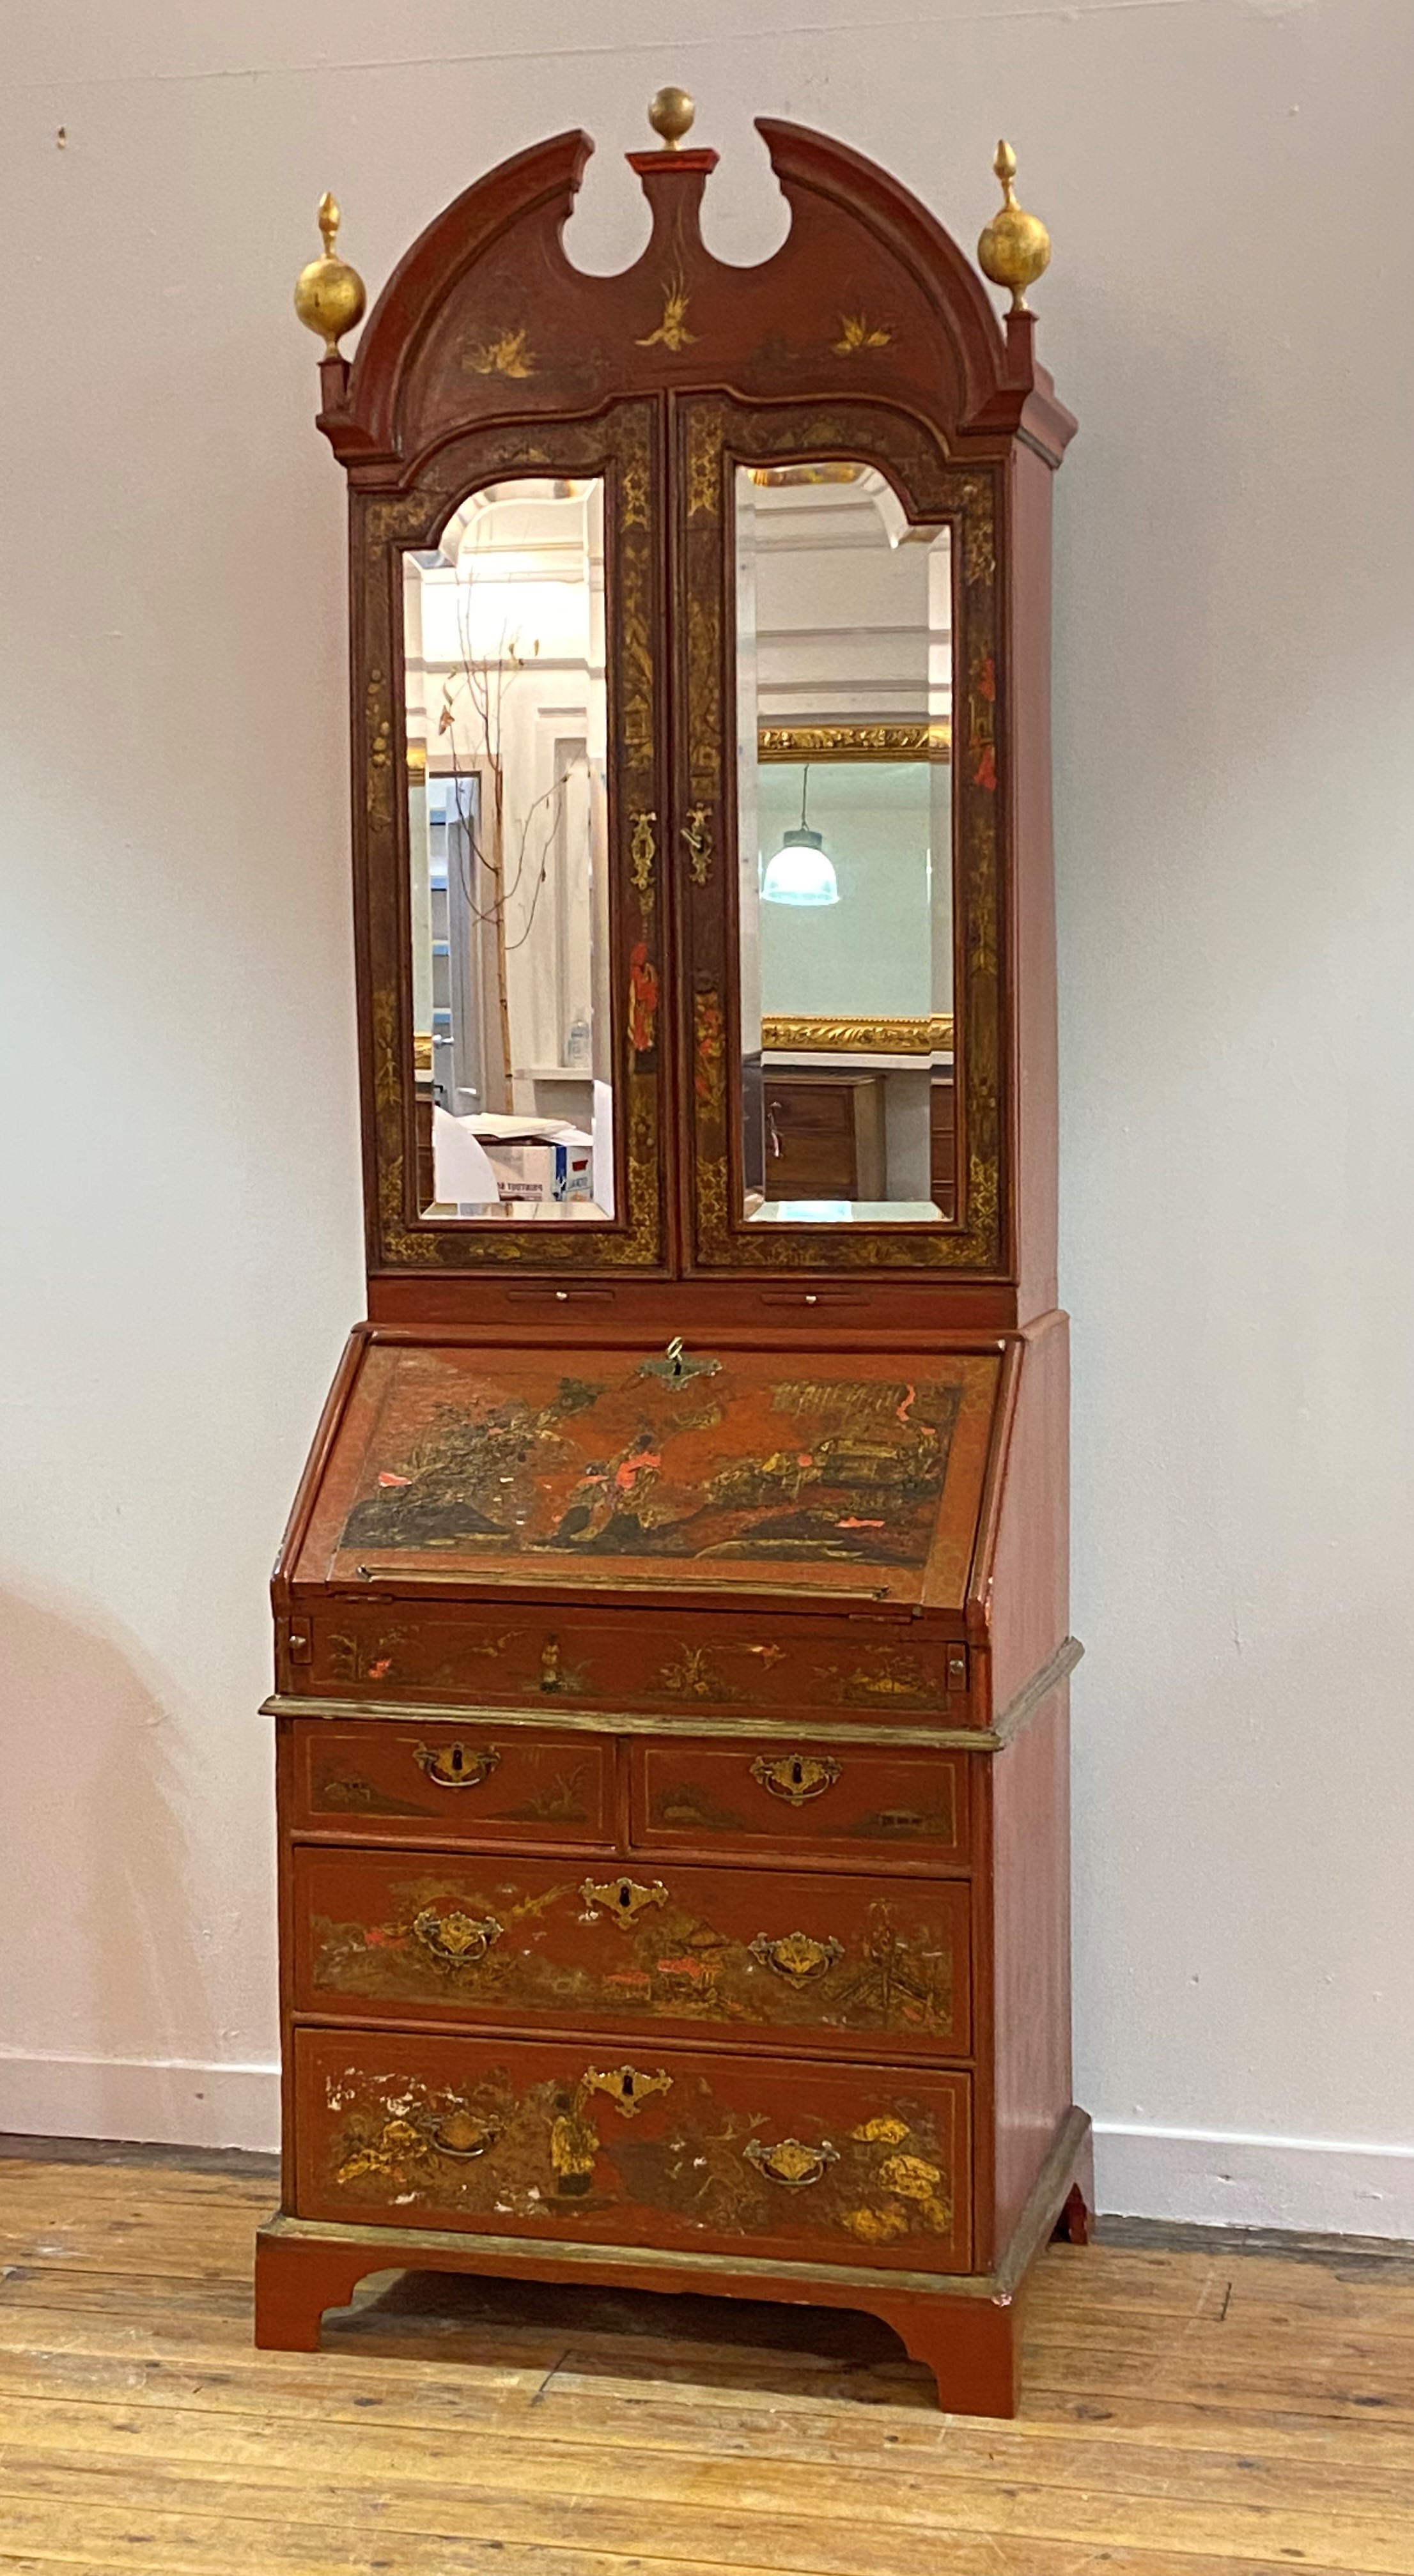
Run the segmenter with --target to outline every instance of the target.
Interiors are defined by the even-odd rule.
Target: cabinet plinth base
[[[993,2275],[943,2276],[850,2265],[780,2264],[758,2259],[656,2254],[652,2249],[574,2245],[442,2231],[349,2226],[279,2215],[257,2234],[254,2339],[261,2349],[317,2351],[324,2311],[348,2304],[360,2279],[378,2271],[421,2270],[719,2296],[859,2310],[882,2319],[935,2378],[943,2411],[1006,2418],[1017,2412],[1023,2299],[1035,2259],[1053,2232],[1081,2244],[1088,2237],[1088,2182],[1075,2176],[1089,2154],[1090,2121],[1076,2109],[1063,2126],[1005,2254]]]

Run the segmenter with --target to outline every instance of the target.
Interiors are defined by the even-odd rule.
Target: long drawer
[[[716,1709],[798,1723],[812,1712],[845,1718],[920,1719],[960,1726],[985,1722],[969,1701],[968,1651],[962,1641],[935,1635],[933,1625],[883,1614],[878,1620],[842,1616],[822,1593],[810,1618],[779,1618],[745,1605],[740,1611],[670,1611],[659,1605],[602,1612],[511,1606],[448,1605],[438,1610],[389,1599],[311,1604],[292,1617],[281,1661],[281,1687],[300,1695],[525,1709],[641,1710],[669,1713]]]
[[[970,2031],[969,1889],[966,1882],[665,1866],[665,1877],[532,1857],[359,1852],[306,1844],[294,1853],[297,2008],[364,2019],[448,2018],[544,2026],[729,2033],[766,2042],[790,2033],[818,2045],[874,2043],[966,2055]]]
[[[959,2074],[705,2055],[650,2046],[623,2065],[578,2043],[299,2029],[294,2035],[299,2216],[797,2258],[811,2256],[943,2272],[967,2270],[970,2254],[969,2077]]]
[[[429,1841],[438,1838],[492,1845],[556,1844],[593,1850],[613,1843],[615,1745],[610,1737],[535,1731],[518,1725],[421,1725],[373,1719],[346,1723],[314,1719],[294,1721],[293,1829],[336,1832],[349,1839]]]
[[[633,1844],[644,1851],[705,1850],[747,1859],[770,1850],[868,1867],[878,1854],[914,1857],[928,1866],[954,1866],[966,1862],[969,1848],[967,1756],[943,1750],[877,1749],[785,1736],[773,1743],[662,1738],[631,1746]]]

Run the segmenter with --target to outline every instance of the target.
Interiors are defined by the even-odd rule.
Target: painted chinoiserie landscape
[[[357,1578],[393,1560],[399,1569],[558,1579],[577,1561],[594,1565],[600,1580],[629,1579],[657,1564],[691,1583],[760,1571],[764,1589],[785,1570],[828,1590],[886,1573],[894,1596],[959,1598],[970,1557],[999,1367],[995,1354],[934,1354],[925,1362],[884,1357],[564,1353],[374,1344],[367,1352],[314,1517],[304,1561],[309,1574]],[[944,1592],[923,1581],[931,1562]]]

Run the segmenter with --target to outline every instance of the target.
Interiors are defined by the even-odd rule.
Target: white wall
[[[234,9],[74,0],[64,12],[7,10],[1,91],[0,846],[8,1252],[2,1275],[4,1868],[0,1912],[5,2124],[252,2140],[272,2135],[274,2019],[264,1575],[329,1372],[360,1295],[345,850],[341,476],[312,430],[316,354],[288,307],[324,184],[345,201],[347,247],[375,285],[426,217],[501,153],[576,121],[601,138],[572,238],[589,265],[620,265],[644,238],[637,191],[619,162],[660,79],[686,79],[723,159],[708,224],[731,256],[756,256],[782,229],[749,111],[813,121],[893,165],[969,240],[992,207],[991,148],[1005,129],[1058,250],[1038,302],[1044,353],[1085,424],[1059,488],[1058,765],[1067,1295],[1076,1319],[1077,1879],[1079,2090],[1103,2124],[1103,2199],[1124,2206],[1414,2233],[1414,1948],[1408,1937],[1414,1526],[1407,1322],[1414,1249],[1407,1137],[1414,1106],[1414,450],[1401,208],[1414,102],[1414,27],[1406,0],[1202,0],[1018,10],[1011,0],[732,0],[478,5],[475,0],[251,0]]]

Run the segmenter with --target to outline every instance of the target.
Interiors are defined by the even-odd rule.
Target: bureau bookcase
[[[1088,2122],[1070,2099],[1068,1912],[1067,1328],[1055,1300],[1055,1015],[1048,722],[1051,480],[1073,426],[1037,362],[1022,288],[1045,261],[1010,183],[982,253],[1014,298],[1003,321],[975,269],[916,198],[842,144],[777,121],[760,128],[791,217],[784,245],[754,269],[719,262],[698,229],[715,154],[688,143],[690,102],[659,93],[653,149],[629,155],[652,211],[647,249],[618,277],[581,274],[562,239],[590,142],[571,132],[505,161],[434,220],[392,275],[348,363],[337,344],[363,308],[330,200],[299,308],[325,336],[320,423],[349,479],[355,909],[369,1289],[319,1427],[274,1574],[284,2083],[283,2205],[257,2244],[257,2339],[305,2349],[365,2273],[409,2267],[864,2308],[893,2325],[957,2410],[1012,2412],[1026,2277],[1050,2234],[1087,2226]],[[787,1076],[866,1098],[868,1136],[814,1182],[804,1157],[773,1187]]]

